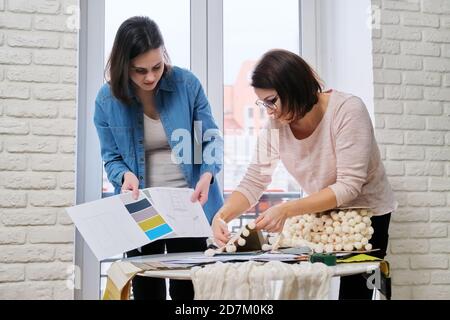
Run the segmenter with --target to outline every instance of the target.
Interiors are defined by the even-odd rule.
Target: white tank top
[[[188,187],[185,177],[179,165],[171,161],[171,149],[169,145],[165,131],[160,120],[155,120],[144,114],[144,138],[145,158],[146,180],[146,187]]]

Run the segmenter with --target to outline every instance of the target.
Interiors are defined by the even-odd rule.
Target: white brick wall
[[[450,91],[449,87],[450,57],[450,0],[372,0],[373,6],[381,8],[380,30],[373,29],[376,135],[381,150],[386,150],[384,162],[391,183],[400,205],[398,211],[393,214],[390,229],[390,245],[388,259],[393,270],[393,299],[450,299],[450,274],[449,269],[450,247],[450,162]]]
[[[0,299],[70,299],[73,293],[66,287],[67,271],[73,259],[73,227],[63,208],[70,205],[74,200],[76,63],[77,34],[67,28],[67,7],[76,4],[77,0],[0,0]],[[450,235],[450,75],[450,0],[372,0],[373,4],[381,8],[381,29],[373,29],[373,54],[376,133],[383,159],[400,207],[393,216],[390,230],[391,238],[388,258],[393,268],[393,297],[400,299],[450,299]]]
[[[0,299],[72,299],[73,293],[65,283],[69,277],[68,268],[72,264],[74,232],[73,227],[63,208],[74,204],[75,129],[76,65],[77,34],[65,25],[71,15],[66,14],[68,5],[77,5],[77,0],[0,0],[0,289]],[[432,184],[439,187],[439,180]]]

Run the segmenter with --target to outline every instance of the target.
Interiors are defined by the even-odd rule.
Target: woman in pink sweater
[[[281,159],[287,170],[298,182],[308,196],[274,206],[259,215],[256,220],[257,228],[272,232],[280,232],[287,218],[308,213],[320,212],[338,207],[371,207],[373,212],[372,225],[375,231],[371,240],[373,247],[381,249],[375,254],[381,258],[385,257],[387,246],[390,215],[397,205],[383,167],[370,118],[364,103],[357,97],[333,90],[324,92],[316,74],[304,60],[296,54],[283,50],[273,50],[266,53],[258,63],[252,75],[252,85],[258,98],[256,104],[265,108],[271,119],[259,136],[255,156],[240,184],[217,213],[212,224],[215,240],[220,246],[230,238],[227,223],[255,205],[271,181],[273,171]],[[364,277],[358,275],[345,277],[341,281],[340,298],[370,299],[371,293],[367,288]]]

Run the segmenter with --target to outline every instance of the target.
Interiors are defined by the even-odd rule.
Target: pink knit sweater
[[[301,140],[296,139],[289,126],[272,119],[266,124],[266,130],[262,130],[259,136],[255,155],[243,179],[236,190],[243,194],[253,206],[257,202],[271,181],[273,172],[280,160],[306,193],[311,194],[328,187],[335,193],[338,207],[370,207],[375,215],[381,215],[394,211],[397,207],[392,190],[386,176],[385,171],[374,135],[373,127],[367,110],[362,100],[357,97],[337,91],[332,91],[326,111],[319,125],[309,137]]]

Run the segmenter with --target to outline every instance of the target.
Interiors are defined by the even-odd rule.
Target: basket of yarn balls
[[[336,209],[321,213],[309,214],[305,214],[287,219],[282,232],[278,236],[268,238],[269,246],[274,250],[278,247],[303,247],[307,246],[317,253],[327,253],[347,251],[368,251],[372,250],[372,246],[369,242],[374,232],[371,222],[372,212],[367,208],[349,208],[347,209]]]

